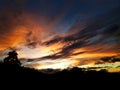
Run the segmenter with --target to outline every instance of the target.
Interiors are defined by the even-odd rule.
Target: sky
[[[111,72],[120,72],[120,15],[120,0],[0,0],[0,60],[2,61],[6,57],[8,52],[15,49],[18,53],[19,60],[21,61],[23,66],[38,69],[46,69],[50,68],[55,69],[62,69],[76,67],[82,67],[86,68],[93,67],[96,69],[101,69],[105,68]]]

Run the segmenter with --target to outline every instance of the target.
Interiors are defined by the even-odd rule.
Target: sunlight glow
[[[42,61],[37,63],[40,63],[34,67],[37,69],[65,69],[70,67],[71,68],[75,66],[79,63],[77,60],[68,60],[64,59],[62,60],[52,60],[54,61],[50,60],[46,60],[42,62]]]

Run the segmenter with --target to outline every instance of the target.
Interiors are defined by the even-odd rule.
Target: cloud
[[[56,36],[54,37],[50,40],[43,43],[41,44],[46,45],[51,45],[57,43],[62,40],[62,37],[58,36]]]
[[[112,57],[105,57],[101,58],[102,61],[112,63],[116,62],[120,62],[120,58],[115,56],[110,56]]]
[[[16,26],[17,28],[19,24],[22,24],[22,19],[24,19],[20,16],[22,16],[22,12],[20,8],[18,7],[15,8],[12,2],[7,2],[3,8],[1,9],[4,9],[0,11],[1,12],[0,19],[0,35],[1,33],[0,38],[0,42],[1,42],[0,46],[1,50],[3,48],[5,48],[10,46],[15,43],[13,42],[16,40],[13,39],[14,37],[14,36],[17,37],[15,36],[19,35],[15,30]],[[13,35],[13,37],[13,38],[12,37]]]
[[[115,14],[118,12],[114,11],[116,12],[108,17],[106,17],[108,14],[103,17],[101,15],[101,18],[95,17],[95,21],[91,21],[91,23],[85,24],[87,25],[83,28],[80,28],[80,27],[82,23],[79,21],[78,23],[78,21],[74,23],[73,27],[70,28],[65,34],[66,35],[57,36],[52,38],[51,40],[47,41],[44,42],[43,45],[48,46],[49,46],[56,43],[60,42],[64,44],[62,48],[60,48],[59,52],[56,53],[52,55],[46,56],[46,58],[52,58],[53,56],[53,59],[60,58],[70,57],[70,56],[74,55],[74,51],[77,50],[81,49],[85,49],[84,52],[85,53],[108,53],[108,51],[112,53],[116,53],[119,52],[118,48],[119,40],[118,42],[119,36],[118,37],[119,29],[119,23],[117,22],[113,22],[113,20],[111,20],[115,17],[112,18],[113,15],[117,17],[119,15]],[[69,30],[74,32],[74,33],[69,34]],[[76,30],[75,33],[74,30],[75,30]],[[81,55],[81,50],[80,53]]]
[[[44,21],[48,22],[48,19],[42,19],[41,20],[42,16],[38,17],[39,15],[35,14],[37,13],[29,12],[25,10],[24,9],[23,3],[15,0],[16,1],[10,2],[4,2],[1,12],[0,19],[0,42],[1,42],[0,46],[0,50],[2,50],[10,47],[27,46],[29,48],[35,48],[43,41],[47,39],[46,37],[53,35],[53,31],[55,35],[56,32],[53,30],[52,29],[54,25],[60,17],[59,16],[54,19],[53,22],[49,22],[49,26],[48,24],[46,28],[46,24],[42,24],[40,23]],[[36,21],[36,18],[40,20],[39,24],[37,19]]]
[[[54,61],[59,59],[60,60],[64,59],[71,60],[76,60],[80,61],[80,65],[85,64],[95,63],[99,62],[99,58],[107,56],[112,56],[117,54],[120,53],[120,47],[119,49],[120,41],[120,18],[119,7],[117,8],[116,9],[117,5],[115,5],[116,0],[110,1],[112,2],[108,4],[108,0],[104,1],[105,2],[99,1],[99,2],[95,0],[89,1],[90,0],[84,1],[80,0],[72,1],[66,0],[68,1],[54,1],[56,0],[50,1],[39,0],[33,2],[28,0],[22,0],[23,1],[17,0],[12,1],[14,2],[8,1],[10,2],[4,3],[0,11],[1,15],[0,16],[0,50],[10,49],[11,48],[17,49],[20,58],[25,58],[26,61],[27,62],[26,58],[29,58],[28,62],[45,60],[49,59]],[[119,61],[119,59],[115,60],[117,59],[111,60],[111,59],[107,61],[101,60],[102,63]],[[4,55],[2,52],[1,50],[0,55]],[[27,2],[27,1],[29,2],[29,6]]]

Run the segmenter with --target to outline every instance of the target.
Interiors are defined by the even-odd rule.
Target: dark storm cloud
[[[50,45],[56,43],[57,43],[62,40],[62,37],[56,36],[54,37],[52,37],[54,38],[50,40],[43,43],[43,45]]]
[[[44,60],[49,59],[53,60],[63,58],[69,58],[71,56],[79,55],[87,52],[83,52],[73,53],[69,52],[64,54],[65,53],[60,52],[58,53],[56,53],[51,55],[45,56],[41,58],[33,59],[36,60]]]
[[[109,57],[104,57],[100,59],[104,62],[114,63],[115,62],[120,62],[120,58],[116,56],[113,56]]]
[[[68,34],[70,33],[66,33],[66,36],[61,36],[55,37],[49,41],[45,42],[44,41],[44,45],[48,45],[48,46],[53,44],[56,43],[60,42],[65,44],[63,48],[61,48],[61,51],[54,55],[50,56],[48,56],[48,58],[52,58],[53,57],[57,58],[68,57],[75,54],[71,53],[73,52],[73,50],[86,47],[94,47],[94,45],[99,45],[103,47],[104,45],[105,47],[111,45],[111,48],[107,49],[108,48],[104,48],[104,49],[100,47],[98,48],[94,51],[95,50],[91,50],[88,52],[96,52],[109,50],[112,51],[110,50],[115,50],[119,52],[117,49],[119,44],[119,36],[120,30],[119,25],[120,19],[119,15],[120,15],[117,8],[117,10],[110,12],[109,13],[104,15],[104,18],[103,15],[98,17],[94,17],[92,21],[88,21],[88,22],[92,22],[87,24],[86,24],[85,28],[81,29],[80,26],[81,26],[81,22],[80,21],[73,24],[74,28],[72,26],[69,30],[74,32],[74,30],[76,30],[78,31],[70,35]],[[114,45],[116,46],[113,46]]]
[[[87,52],[79,52],[77,53],[73,53],[72,56],[82,54]]]
[[[36,48],[36,47],[38,43],[33,41],[34,42],[28,42],[30,43],[26,44],[27,46],[28,47],[32,49],[32,48]]]

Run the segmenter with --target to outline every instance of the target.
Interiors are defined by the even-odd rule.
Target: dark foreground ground
[[[114,89],[120,85],[120,73],[109,73],[105,71],[98,71],[100,72],[92,71],[83,71],[83,70],[78,68],[74,68],[68,71],[69,70],[65,70],[52,74],[48,74],[42,73],[36,70],[27,68],[21,67],[17,65],[12,65],[0,64],[0,85],[6,85],[7,88],[7,85],[11,85],[12,88],[13,86],[14,88],[15,84],[19,85],[19,89],[22,85],[26,86],[31,87],[31,86],[47,88],[56,88],[56,90],[58,90],[63,87],[74,88],[74,89],[72,90],[76,90],[75,87],[78,90],[85,90],[80,88],[87,88],[91,89],[96,88],[96,90],[100,88],[104,89],[105,87],[110,88],[112,85],[114,88]],[[120,87],[118,89],[119,90],[120,88]]]

